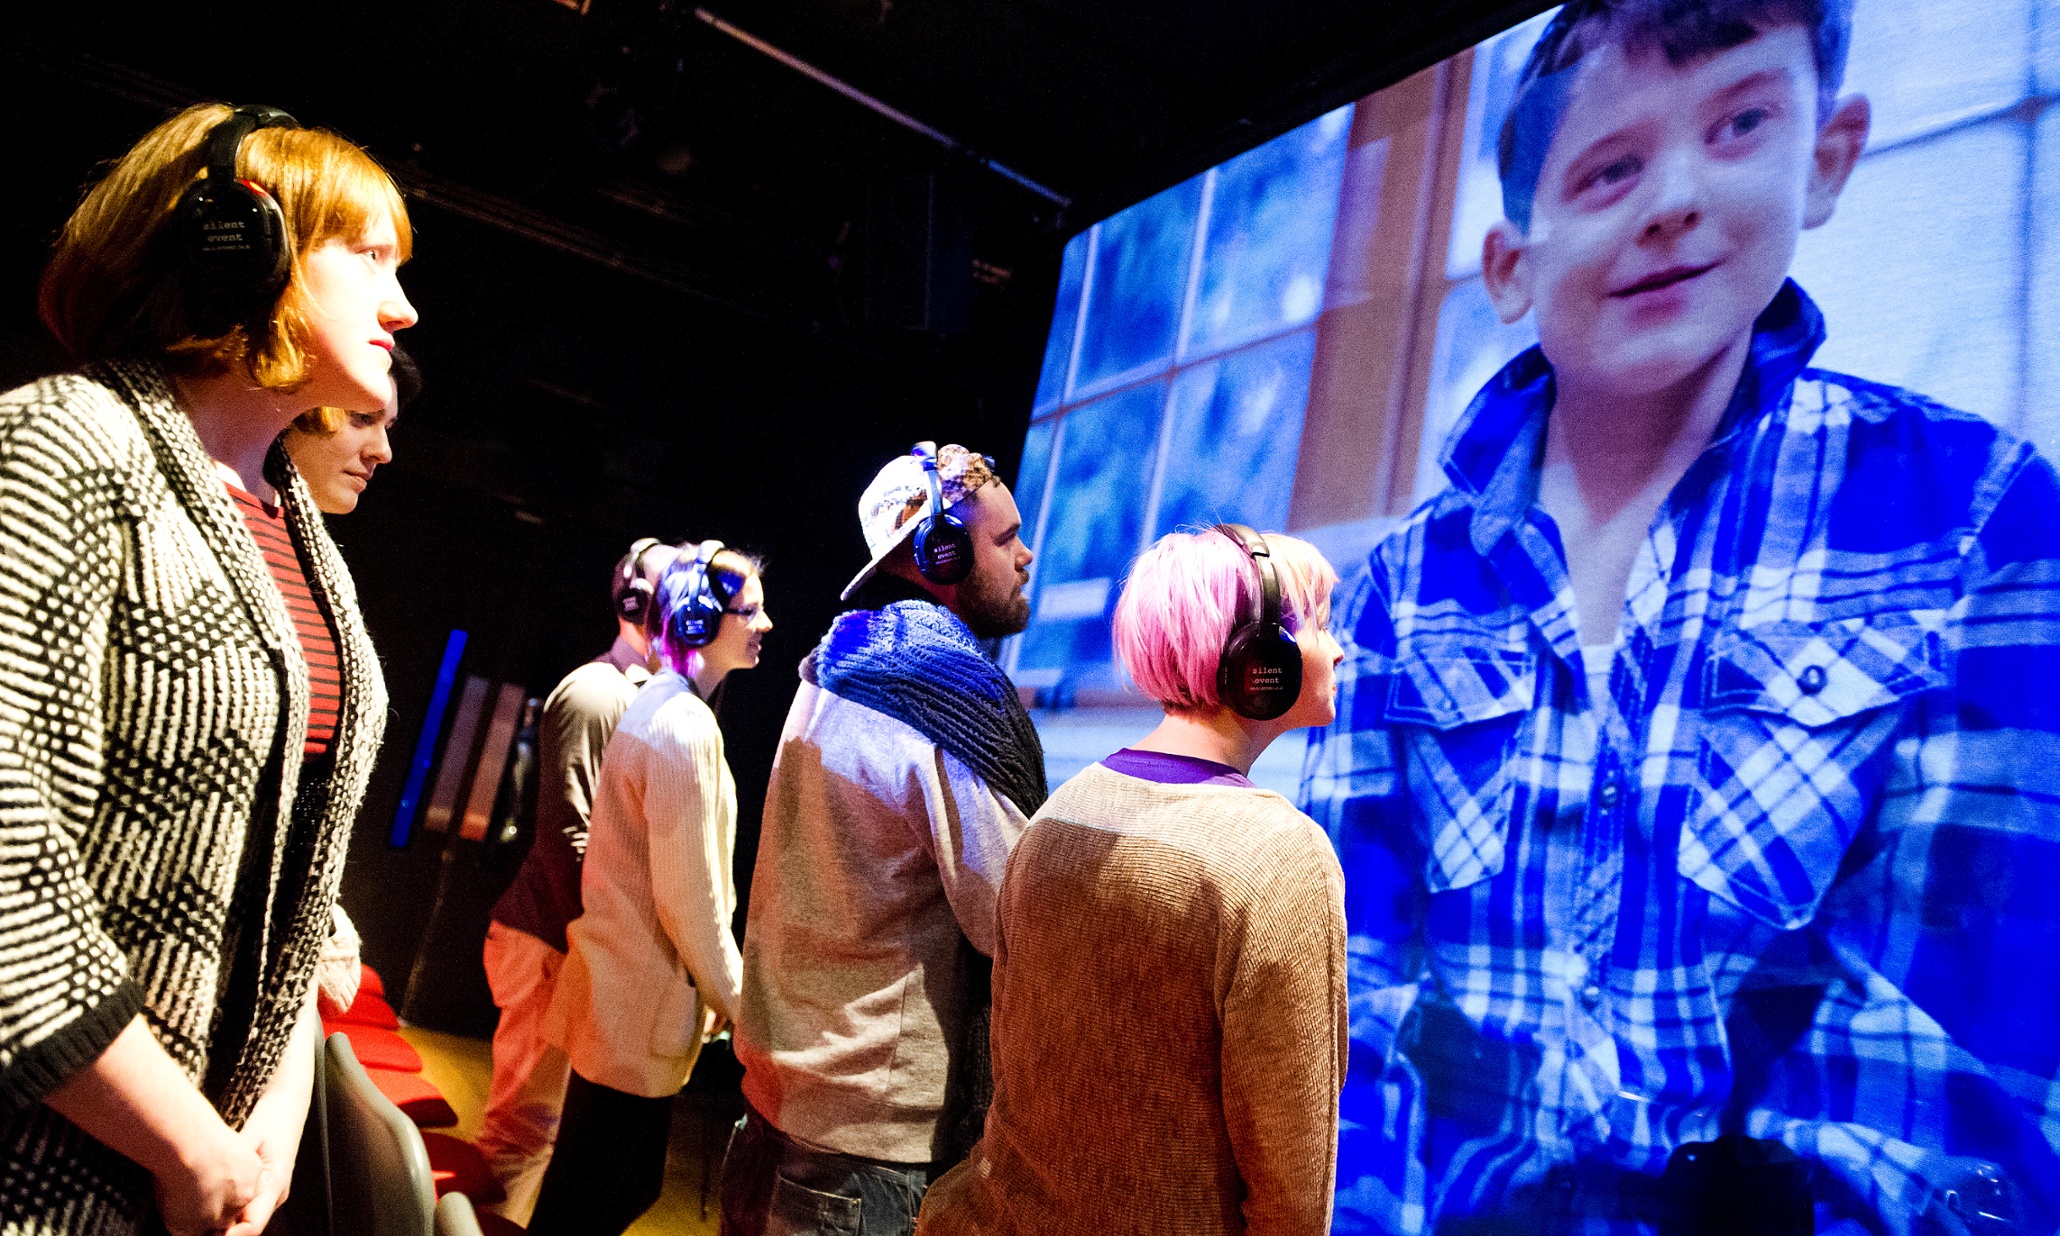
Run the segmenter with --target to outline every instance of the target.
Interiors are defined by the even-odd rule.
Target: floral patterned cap
[[[929,495],[921,458],[913,452],[895,457],[881,469],[859,499],[858,514],[871,559],[840,594],[843,601],[872,576],[882,561],[911,535],[929,506]],[[997,479],[991,458],[956,444],[946,444],[937,451],[940,485],[945,509],[961,504],[984,485]]]

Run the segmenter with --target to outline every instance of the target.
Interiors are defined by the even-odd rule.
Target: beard
[[[981,639],[997,639],[1017,634],[1026,628],[1030,615],[1029,601],[1021,592],[1025,579],[1013,570],[1003,573],[989,573],[976,570],[958,586],[956,612],[975,636]]]

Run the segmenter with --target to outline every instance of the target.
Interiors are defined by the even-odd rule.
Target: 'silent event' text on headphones
[[[181,248],[196,277],[197,302],[191,307],[208,329],[223,329],[261,317],[286,282],[291,257],[283,211],[271,194],[254,181],[238,179],[235,167],[243,140],[260,127],[299,127],[292,115],[274,107],[249,105],[236,107],[206,138],[207,176],[186,189],[175,210]]]
[[[1218,694],[1224,704],[1241,716],[1254,720],[1273,720],[1288,712],[1299,697],[1303,671],[1301,648],[1281,625],[1282,601],[1279,580],[1265,542],[1252,528],[1241,524],[1219,523],[1213,529],[1235,542],[1255,567],[1259,582],[1257,614],[1241,615],[1220,658],[1217,679]]]
[[[618,584],[616,601],[619,618],[642,625],[646,620],[654,593],[653,584],[642,576],[641,562],[646,553],[662,544],[657,538],[645,537],[633,542],[622,569],[622,577]]]
[[[685,593],[666,616],[668,640],[686,648],[703,648],[717,637],[728,601],[720,595],[721,586],[712,574],[712,561],[725,547],[720,540],[707,540],[700,543],[694,558],[687,568],[692,573],[685,587]]]
[[[933,441],[918,442],[912,451],[921,461],[928,491],[929,507],[913,533],[913,554],[917,569],[925,580],[941,586],[954,585],[964,580],[970,572],[973,562],[973,547],[971,537],[962,520],[944,509],[937,448]]]

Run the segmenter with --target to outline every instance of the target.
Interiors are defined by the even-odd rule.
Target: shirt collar
[[[610,649],[595,660],[612,665],[626,677],[632,684],[641,685],[652,676],[648,661],[619,633]]]
[[[1470,541],[1483,557],[1526,515],[1535,498],[1546,425],[1555,394],[1553,371],[1538,345],[1514,358],[1483,387],[1462,418],[1443,466],[1456,491],[1473,499]],[[1826,337],[1822,315],[1808,295],[1790,278],[1754,322],[1750,348],[1733,397],[1712,438],[1710,450],[1728,449],[1731,440],[1777,404]]]

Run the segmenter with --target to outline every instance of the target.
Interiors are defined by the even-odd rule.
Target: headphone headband
[[[1262,536],[1247,525],[1226,522],[1217,524],[1214,529],[1234,541],[1253,563],[1259,576],[1258,613],[1249,619],[1241,618],[1240,622],[1250,621],[1267,631],[1280,629],[1282,625],[1282,597],[1277,573],[1271,561],[1271,556]]]
[[[912,452],[921,461],[930,503],[930,513],[934,515],[944,509],[938,453],[935,442],[926,440],[915,444]]]
[[[727,548],[724,542],[712,538],[699,543],[696,552],[696,562],[701,572],[702,586],[712,593],[719,593],[724,590],[711,572],[713,559]]]
[[[297,121],[283,110],[263,105],[236,106],[229,117],[215,126],[208,136],[208,179],[218,186],[228,181],[238,179],[235,165],[243,141],[257,129],[269,127],[299,127]]]
[[[913,553],[918,572],[927,580],[942,586],[962,582],[971,571],[973,555],[972,539],[961,520],[944,509],[938,450],[934,442],[926,440],[915,444],[912,453],[920,460],[928,494],[929,508],[914,530]]]
[[[624,584],[636,579],[640,571],[642,556],[662,543],[656,537],[643,537],[634,542],[629,550],[622,571]]]

